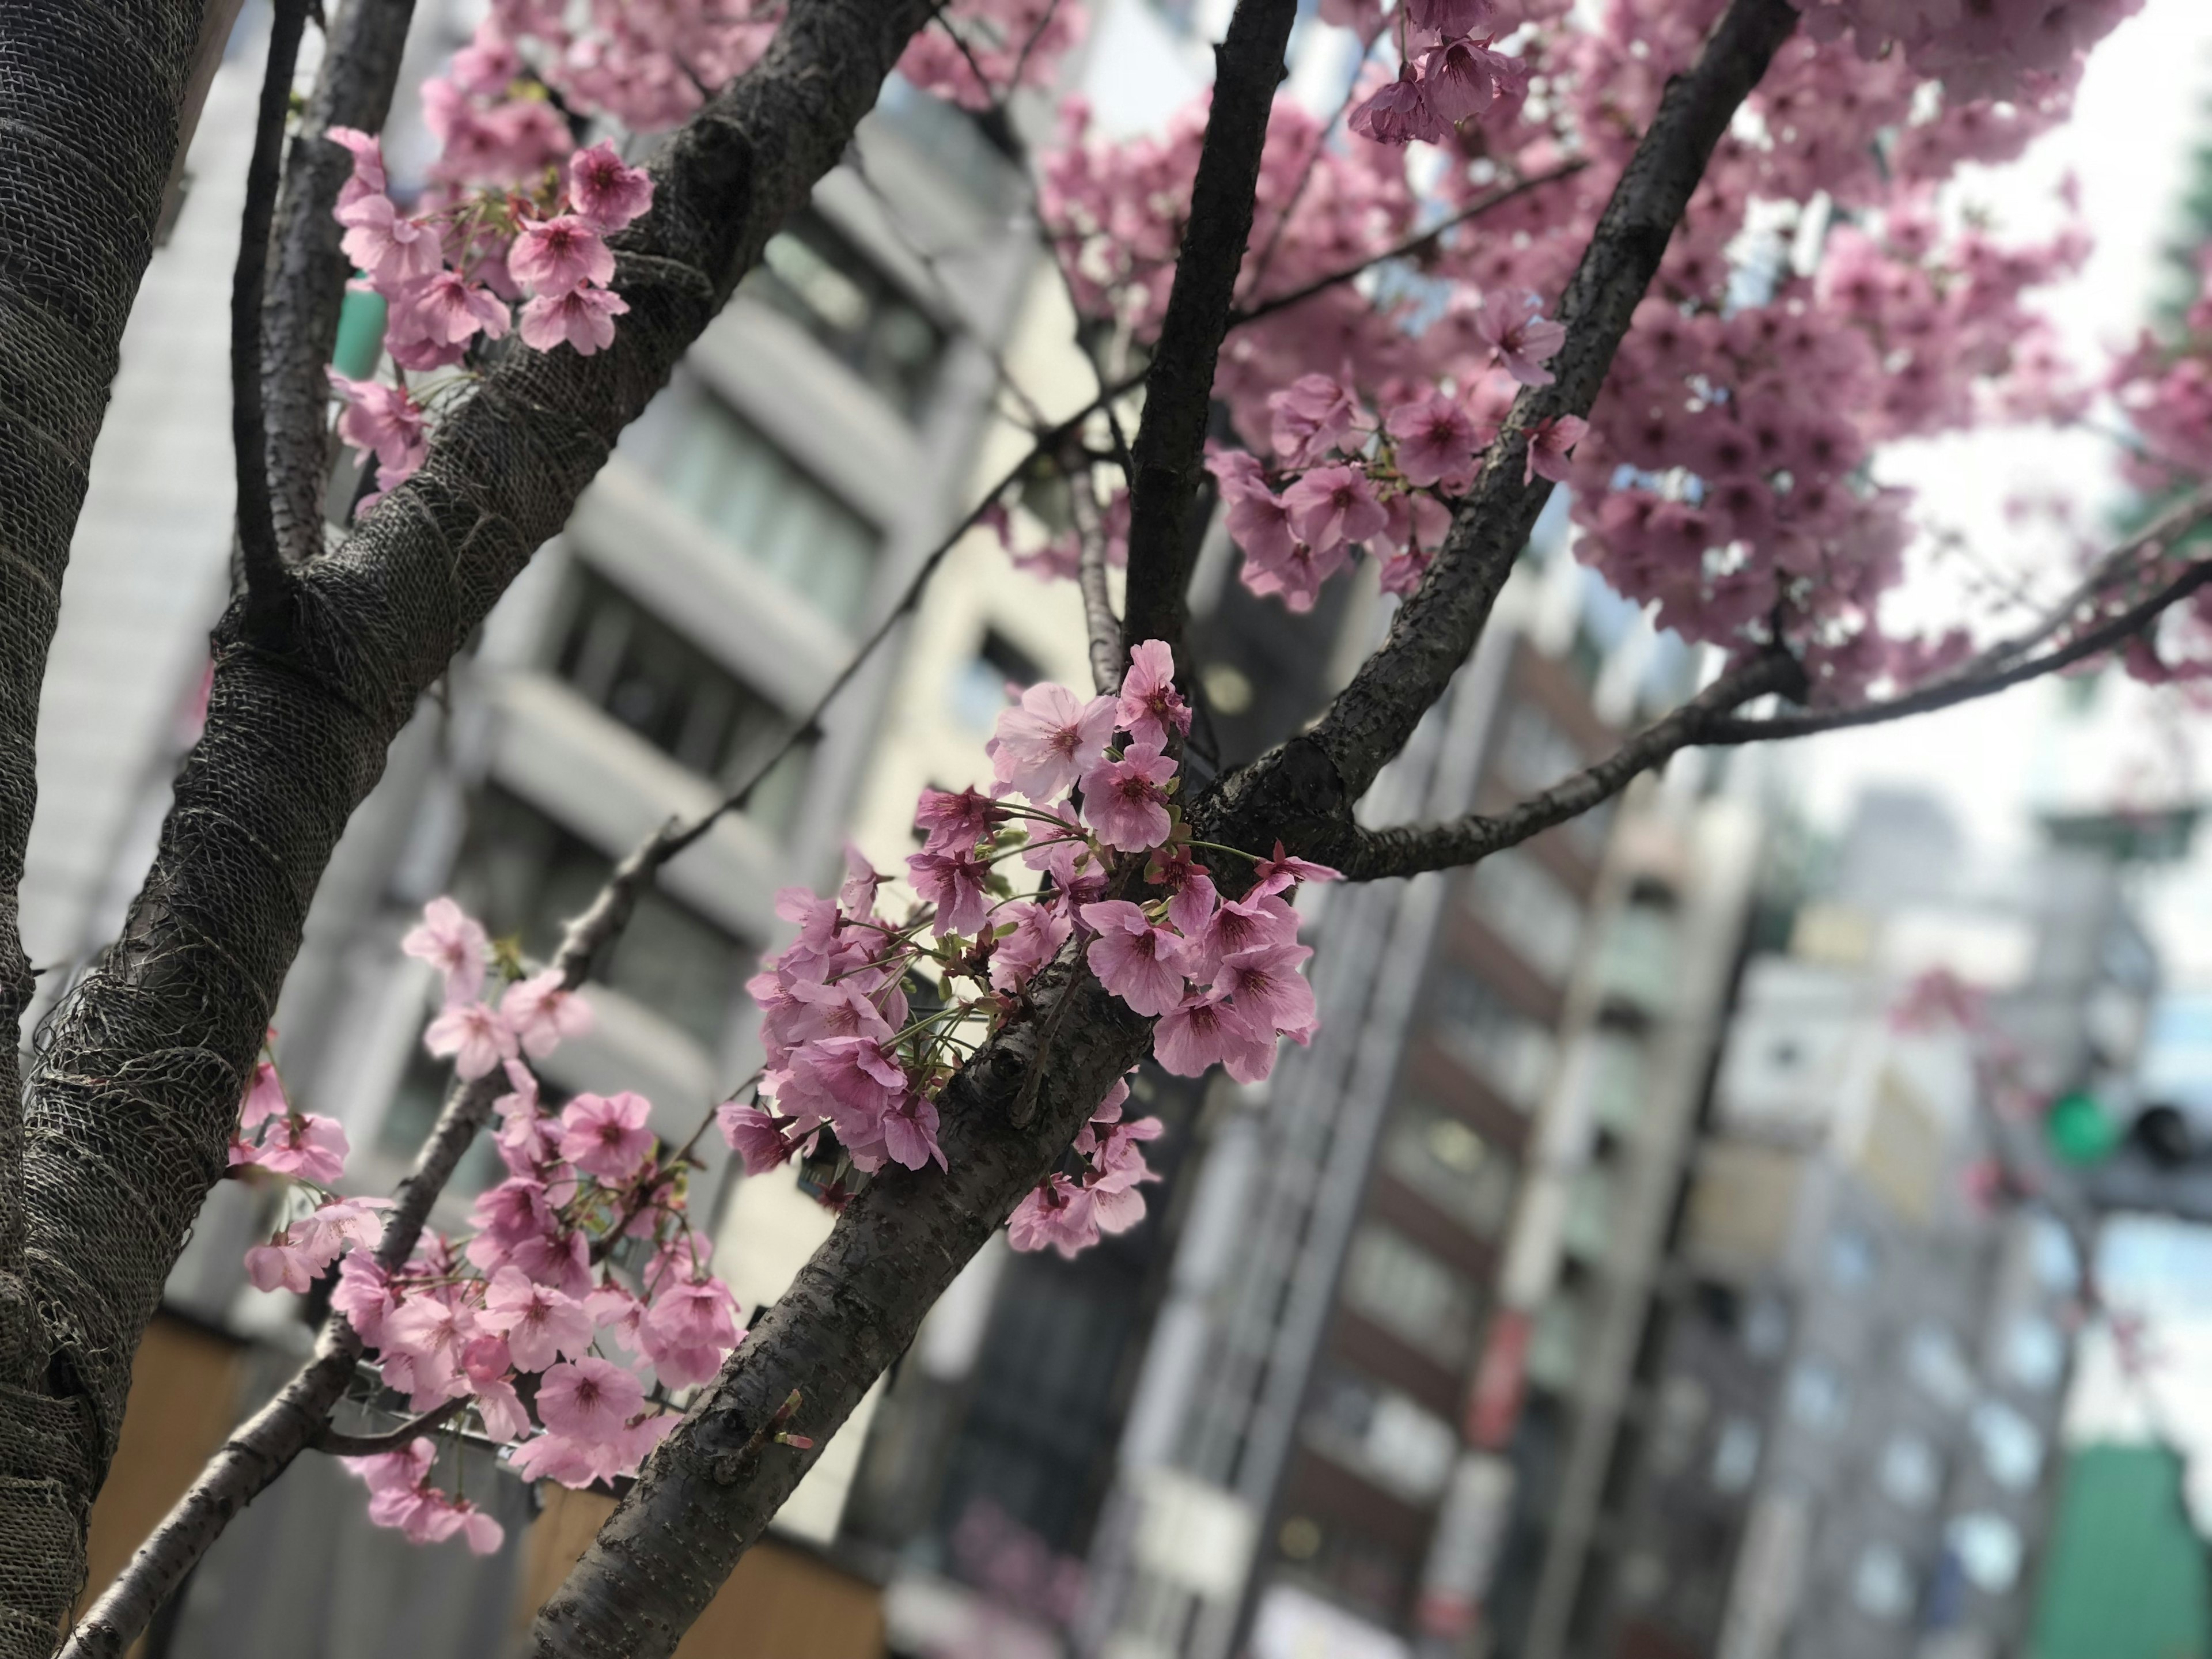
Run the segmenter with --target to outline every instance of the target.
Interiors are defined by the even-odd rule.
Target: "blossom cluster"
[[[385,349],[402,374],[448,368],[464,362],[479,337],[495,342],[515,326],[524,344],[543,351],[566,345],[587,356],[609,345],[626,303],[611,288],[617,262],[604,239],[648,210],[654,185],[646,171],[627,166],[607,140],[569,154],[563,167],[543,157],[554,139],[538,121],[494,125],[490,118],[433,99],[432,111],[445,110],[446,167],[467,153],[471,168],[498,181],[469,187],[441,185],[416,213],[403,212],[391,198],[379,140],[353,129],[331,128],[327,137],[351,150],[354,167],[333,210],[346,229],[343,246],[365,284],[387,303]],[[344,403],[338,431],[346,443],[377,461],[379,496],[413,473],[427,452],[425,410],[405,385],[354,380],[331,370],[331,382]],[[509,100],[504,108],[547,113],[565,146],[566,127],[542,100]],[[460,117],[466,111],[481,133],[472,149],[460,148]],[[486,86],[507,71],[505,64],[477,70]]]
[[[1909,493],[1877,483],[1868,464],[1877,444],[1989,421],[2078,419],[2089,393],[2029,297],[2078,265],[2087,243],[2076,227],[2032,246],[2006,241],[1986,220],[1939,214],[1936,191],[1962,163],[2007,161],[2064,116],[2082,53],[2127,8],[2124,0],[2072,6],[2036,41],[1987,40],[1996,16],[2025,31],[2019,5],[1921,7],[1879,0],[1820,0],[1717,146],[1588,419],[1534,432],[1524,474],[1570,483],[1577,555],[1670,629],[1734,650],[1781,641],[1805,662],[1815,699],[1837,702],[1911,684],[1956,659],[1967,637],[1890,632],[1883,610],[1919,544]],[[1366,538],[1385,587],[1403,593],[1422,579],[1471,429],[1478,459],[1524,380],[1482,324],[1510,302],[1534,319],[1554,307],[1668,82],[1702,52],[1723,0],[1610,0],[1583,9],[1545,0],[1325,0],[1322,16],[1396,54],[1397,82],[1362,85],[1352,142],[1284,101],[1270,125],[1239,305],[1250,314],[1225,340],[1215,386],[1245,453],[1216,453],[1214,467],[1250,585],[1301,607]],[[1141,345],[1158,328],[1205,120],[1201,104],[1153,137],[1103,143],[1075,105],[1045,170],[1042,213],[1079,310]],[[2161,343],[2123,393],[2186,426],[2203,368]],[[1423,102],[1450,64],[1491,67],[1493,86],[1477,121]],[[1285,416],[1317,422],[1342,408],[1340,441],[1291,461],[1283,447]]]
[[[1499,21],[1498,0],[1401,0],[1395,14],[1402,67],[1397,79],[1382,87],[1351,111],[1347,124],[1352,131],[1381,143],[1438,143],[1463,124],[1481,118],[1496,103],[1516,103],[1528,95],[1527,70],[1519,58],[1492,48]],[[1380,4],[1365,3],[1337,9],[1350,13],[1364,32],[1380,27]]]
[[[1218,1062],[1240,1080],[1257,1081],[1272,1068],[1279,1036],[1310,1041],[1316,1018],[1290,890],[1333,872],[1283,854],[1256,861],[1250,890],[1224,901],[1197,853],[1212,849],[1193,841],[1177,805],[1178,751],[1191,720],[1164,643],[1136,645],[1120,694],[1083,699],[1054,683],[1031,686],[1001,715],[991,742],[992,792],[924,790],[916,813],[924,846],[907,860],[906,879],[920,900],[898,916],[881,913],[883,876],[851,852],[847,878],[834,898],[793,888],[779,896],[779,911],[799,932],[747,987],[761,1008],[766,1061],[759,1099],[722,1108],[724,1134],[756,1174],[833,1140],[858,1170],[945,1165],[938,1097],[963,1058],[1024,1006],[1024,988],[1073,939],[1107,991],[1156,1020],[1154,1056],[1170,1073],[1194,1077]],[[1123,1085],[1099,1105],[1076,1149],[1083,1173],[1052,1176],[1019,1213],[1012,1235],[1018,1248],[1081,1245],[1135,1224],[1144,1212],[1142,1142],[1158,1133],[1156,1120],[1121,1121]],[[1018,894],[1006,871],[1018,863],[1037,884]]]
[[[1494,294],[1463,308],[1445,325],[1468,337],[1473,378],[1466,397],[1438,385],[1406,396],[1377,418],[1352,389],[1328,374],[1309,373],[1268,398],[1273,469],[1251,452],[1215,445],[1207,456],[1226,510],[1225,528],[1243,553],[1242,580],[1257,595],[1279,594],[1293,612],[1310,609],[1322,584],[1363,544],[1377,561],[1382,590],[1404,595],[1418,586],[1450,525],[1450,503],[1468,490],[1479,455],[1492,442],[1510,398],[1506,386],[1548,385],[1554,377],[1544,366],[1565,340],[1562,326],[1536,313],[1533,297]],[[1546,419],[1528,435],[1523,477],[1565,480],[1567,455],[1587,429],[1580,417],[1559,416]]]
[[[459,1401],[521,1475],[579,1486],[628,1474],[675,1422],[670,1395],[711,1378],[739,1337],[733,1296],[710,1268],[711,1245],[690,1225],[687,1206],[688,1149],[668,1154],[649,1127],[650,1104],[636,1093],[578,1094],[554,1110],[530,1065],[588,1027],[589,1006],[551,970],[529,976],[505,957],[496,1005],[484,994],[495,952],[481,925],[446,898],[433,901],[402,948],[439,971],[444,1003],[424,1037],[465,1082],[504,1073],[494,1142],[507,1176],[476,1199],[465,1237],[426,1233],[405,1264],[388,1269],[375,1255],[386,1202],[328,1193],[339,1171],[328,1133],[269,1130],[287,1119],[272,1066],[257,1071],[244,1116],[260,1137],[241,1158],[316,1188],[314,1206],[247,1254],[257,1285],[302,1291],[338,1262],[331,1298],[377,1364],[383,1387],[422,1413]],[[434,1443],[422,1438],[406,1449],[357,1462],[372,1492],[370,1518],[424,1542],[462,1534],[473,1549],[497,1547],[497,1524],[429,1483]]]

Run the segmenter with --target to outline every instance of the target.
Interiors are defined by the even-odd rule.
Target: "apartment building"
[[[993,356],[1027,282],[1032,248],[1011,215],[1021,181],[966,117],[895,83],[811,207],[790,223],[587,493],[566,531],[538,555],[395,746],[386,775],[351,823],[319,895],[276,1018],[278,1056],[295,1100],[341,1120],[355,1149],[349,1184],[387,1191],[432,1121],[444,1079],[420,1048],[432,988],[397,943],[425,899],[447,891],[541,957],[628,848],[665,820],[711,807],[809,712],[964,505],[994,386]],[[196,182],[143,291],[67,591],[42,732],[43,812],[33,852],[26,937],[58,986],[112,933],[152,848],[176,759],[194,736],[208,627],[228,595],[232,535],[227,426],[204,416],[228,383],[218,317],[228,289],[266,9],[246,9],[187,163]],[[553,1090],[636,1088],[654,1101],[656,1131],[680,1143],[755,1063],[755,1024],[741,987],[776,929],[775,889],[833,877],[899,657],[895,640],[749,802],[668,869],[594,979],[594,1028],[545,1066]],[[379,1652],[473,1652],[503,1632],[526,1565],[520,1540],[488,1565],[419,1551],[365,1527],[358,1491],[329,1460],[307,1460],[257,1505],[204,1566],[163,1639],[172,1653],[297,1651],[342,1626],[362,1595],[384,1604]],[[245,1289],[240,1256],[265,1221],[252,1192],[228,1182],[216,1192],[169,1287],[173,1321],[149,1346],[167,1367],[166,1332],[209,1357],[193,1376],[196,1432],[141,1437],[163,1468],[144,1481],[121,1465],[101,1536],[126,1551],[231,1420],[295,1363],[310,1310]],[[418,8],[407,74],[412,85],[465,39],[473,9],[458,1]],[[831,1536],[848,1470],[830,1461],[791,1515],[798,1537]],[[428,152],[404,96],[388,133],[395,186],[404,191]],[[744,1261],[730,1276],[750,1303],[780,1293],[784,1259]],[[453,1185],[444,1213],[457,1220],[492,1166],[481,1151]],[[520,1486],[493,1499],[519,1541],[532,1513]],[[349,327],[341,345],[373,366],[375,335]],[[693,1188],[702,1215],[719,1209],[714,1170]],[[343,475],[330,492],[336,524],[355,494]]]
[[[1573,1588],[1559,1652],[1629,1659],[1717,1654],[1727,1659],[1985,1659],[2021,1650],[2050,1509],[2078,1265],[2058,1224],[2039,1212],[1982,1210],[1969,1197],[1967,1171],[1998,1153],[2014,1160],[2033,1149],[1994,1116],[1966,1041],[1955,1031],[1901,1030],[1895,1006],[1915,975],[1940,966],[1984,988],[2033,1090],[2111,1085],[2132,1066],[2157,972],[2108,860],[2057,848],[2002,873],[1973,864],[1949,824],[1925,799],[1880,793],[1866,801],[1831,874],[1796,910],[1787,947],[1752,960],[1638,1342],[1627,1413],[1608,1448],[1604,1514],[1571,1563],[1548,1571]]]
[[[1310,1050],[1288,1052],[1265,1088],[1221,1089],[1118,1449],[1118,1468],[1091,1551],[1092,1594],[1079,1644],[1112,1656],[1405,1652],[1466,1638],[1512,1494],[1490,1451],[1515,1434],[1528,1370],[1579,1364],[1559,1321],[1536,1339],[1529,1285],[1547,1276],[1508,1265],[1532,1228],[1558,1241],[1571,1165],[1547,1126],[1597,1006],[1588,976],[1613,937],[1613,923],[1653,896],[1614,869],[1615,814],[1601,811],[1473,870],[1311,895],[1322,1030]],[[1367,804],[1376,821],[1441,817],[1521,799],[1602,753],[1645,694],[1675,689],[1688,664],[1588,582],[1552,516],[1501,599],[1492,633]]]

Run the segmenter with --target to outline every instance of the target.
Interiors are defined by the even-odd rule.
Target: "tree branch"
[[[270,468],[262,392],[262,325],[271,228],[279,185],[293,78],[307,15],[306,0],[277,0],[273,11],[232,287],[230,348],[237,530],[246,587],[255,601],[264,608],[278,607],[289,586],[287,566],[278,542],[270,495]]]
[[[64,1390],[30,1468],[76,1460],[70,1504],[88,1501],[116,1441],[137,1344],[206,1190],[222,1174],[240,1097],[320,875],[353,810],[381,774],[390,741],[534,550],[562,525],[622,428],[644,408],[775,231],[833,165],[928,7],[925,0],[793,0],[777,37],[756,67],[706,103],[654,161],[654,210],[621,236],[623,249],[701,272],[702,283],[640,286],[612,346],[588,358],[504,342],[472,395],[447,413],[424,465],[335,549],[295,568],[288,628],[278,645],[257,637],[237,605],[219,627],[206,729],[180,770],[152,868],[114,945],[56,1012],[27,1092],[23,1157],[27,1277],[53,1331],[39,1370]],[[307,218],[281,209],[272,310],[321,289],[287,280],[288,232],[313,239]],[[343,13],[333,54],[343,56],[346,28],[397,0],[359,0]],[[296,351],[302,336],[279,313],[270,336]],[[52,1610],[56,1621],[78,1589],[79,1555]],[[292,417],[272,390],[267,417],[275,436]],[[322,431],[320,389],[301,418]],[[81,1506],[64,1529],[81,1540]]]
[[[466,1395],[449,1400],[387,1431],[364,1435],[342,1433],[326,1425],[315,1434],[310,1443],[313,1449],[340,1456],[366,1456],[380,1455],[408,1448],[416,1437],[435,1429],[458,1414],[467,1403]]]
[[[1942,679],[1906,694],[1877,702],[1759,719],[1718,720],[1699,741],[1711,744],[1735,744],[1796,737],[1885,722],[1971,702],[2079,664],[2115,648],[2142,632],[2178,601],[2212,582],[2212,559],[2191,564],[2149,595],[2048,653],[1995,671]]]
[[[272,537],[286,563],[296,566],[325,550],[323,496],[328,480],[330,390],[325,371],[335,345],[345,284],[353,270],[340,246],[344,232],[332,215],[338,195],[352,168],[349,153],[324,136],[333,125],[379,133],[385,125],[397,84],[415,0],[349,0],[337,10],[313,94],[285,169],[262,325],[261,402],[265,427],[264,494],[269,500]],[[295,0],[279,0],[280,16]]]
[[[1695,697],[1627,740],[1603,760],[1499,815],[1470,814],[1448,823],[1400,826],[1357,831],[1343,869],[1347,878],[1366,880],[1471,864],[1583,814],[1620,792],[1641,773],[1662,765],[1679,750],[1698,744],[1720,717],[1765,694],[1801,695],[1805,679],[1801,667],[1784,650],[1771,649],[1726,672]]]
[[[327,1422],[356,1374],[363,1344],[343,1315],[332,1311],[319,1331],[314,1356],[274,1398],[229,1437],[74,1631],[58,1659],[119,1659],[239,1513],[310,1447],[355,1455],[394,1448],[331,1432]],[[397,1191],[397,1201],[374,1251],[378,1266],[388,1274],[404,1270],[441,1195],[508,1084],[502,1072],[454,1083],[436,1122]],[[571,991],[586,982],[595,958],[625,929],[640,896],[682,840],[682,828],[672,820],[624,858],[586,910],[568,924],[553,963]],[[395,1445],[460,1407],[457,1400],[411,1426]]]
[[[1733,0],[1693,68],[1669,81],[1653,119],[1613,191],[1559,307],[1567,340],[1552,364],[1555,383],[1522,390],[1456,511],[1443,548],[1421,587],[1395,611],[1387,639],[1310,729],[1230,778],[1203,804],[1206,838],[1261,850],[1279,836],[1291,847],[1333,864],[1346,857],[1353,829],[1351,810],[1473,652],[1496,598],[1551,491],[1548,482],[1523,483],[1528,435],[1542,420],[1587,413],[1716,144],[1798,19],[1788,0]]]
[[[1204,442],[1218,352],[1231,316],[1234,292],[1252,228],[1256,185],[1274,94],[1283,73],[1284,53],[1297,9],[1291,0],[1238,0],[1217,58],[1217,76],[1175,276],[1146,384],[1146,410],[1133,447],[1127,578],[1124,603],[1123,648],[1152,638],[1168,641],[1181,664],[1183,613],[1194,549],[1188,522],[1202,469]]]
[[[1590,165],[1586,158],[1577,158],[1547,172],[1517,181],[1473,203],[1423,233],[1279,295],[1273,296],[1231,313],[1231,329],[1257,321],[1302,303],[1328,289],[1353,280],[1381,264],[1401,258],[1419,257],[1434,250],[1447,233],[1536,190],[1582,172]]]
[[[1121,621],[1114,613],[1107,580],[1106,539],[1099,510],[1090,459],[1079,449],[1066,458],[1063,466],[1078,541],[1078,581],[1085,617],[1090,659],[1096,691],[1110,696],[1119,691],[1125,659]]]
[[[825,1243],[735,1352],[659,1449],[562,1587],[539,1613],[528,1650],[540,1659],[657,1659],[670,1653],[877,1376],[912,1340],[925,1312],[1066,1147],[1112,1083],[1147,1050],[1152,1024],[1098,987],[1073,943],[1031,983],[1029,1016],[995,1036],[946,1088],[939,1134],[950,1171],[916,1173],[887,1165],[847,1206]],[[796,1423],[814,1445],[769,1455],[758,1449],[759,1431],[796,1391],[804,1400]],[[1065,996],[1069,1006],[1047,1044],[1041,1015]],[[1028,1121],[1016,1124],[1016,1107],[1032,1079],[1036,1089]]]

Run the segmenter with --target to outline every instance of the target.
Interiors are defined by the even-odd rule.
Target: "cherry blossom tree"
[[[542,1655],[666,1654],[962,1265],[1003,1224],[1018,1247],[1074,1250],[1142,1217],[1147,1120],[1125,1118],[1121,1079],[1139,1060],[1256,1079],[1315,1025],[1291,890],[1464,866],[1594,807],[1676,752],[1890,720],[2112,661],[2152,679],[2197,678],[2211,662],[2198,536],[2212,503],[2212,298],[2112,365],[2066,362],[2033,294],[2082,258],[2083,229],[2025,246],[1947,210],[1942,186],[1961,161],[2002,161],[2063,118],[2084,58],[2129,1],[1323,0],[1367,51],[1340,109],[1319,117],[1279,94],[1293,0],[1237,0],[1207,99],[1150,139],[1103,141],[1073,99],[1031,158],[1037,238],[1080,319],[1097,393],[1072,419],[1032,422],[1030,450],[947,536],[994,532],[1031,576],[1078,582],[1095,684],[1031,687],[999,724],[991,790],[924,795],[924,845],[895,880],[855,862],[836,895],[787,894],[792,937],[754,982],[768,1066],[717,1117],[749,1168],[834,1145],[854,1173],[830,1239],[743,1340],[684,1211],[684,1148],[659,1146],[634,1095],[540,1105],[532,1065],[579,1028],[586,969],[659,871],[714,821],[670,826],[633,853],[549,963],[494,962],[469,917],[434,905],[407,945],[443,974],[448,1000],[425,1035],[455,1078],[439,1121],[394,1198],[339,1194],[343,1133],[289,1105],[265,1026],[322,869],[402,726],[898,72],[1020,150],[1084,26],[1077,0],[494,0],[486,25],[423,91],[441,155],[419,199],[395,198],[379,148],[411,10],[406,0],[276,1],[230,318],[242,581],[218,631],[208,719],[122,937],[55,1014],[0,1137],[0,1653],[52,1652],[82,1579],[85,1515],[116,1444],[134,1349],[206,1190],[234,1168],[285,1187],[285,1219],[246,1264],[259,1285],[337,1285],[311,1362],[233,1438],[73,1634],[68,1653],[120,1655],[237,1510],[310,1449],[354,1457],[375,1519],[422,1541],[495,1547],[496,1527],[436,1480],[438,1436],[474,1433],[531,1479],[627,1482],[623,1500],[534,1626]],[[14,908],[31,812],[37,694],[87,460],[173,159],[229,9],[210,0],[105,0],[0,14],[9,131],[0,456],[9,535],[0,648],[0,978],[11,1024],[32,995]],[[1570,487],[1577,557],[1713,660],[1704,688],[1584,771],[1503,812],[1426,825],[1366,823],[1355,809],[1470,653],[1556,485]],[[2160,512],[2136,534],[1929,634],[1887,622],[1919,548],[1908,497],[1873,480],[1877,445],[1991,422],[2075,420],[2102,396],[2124,411]],[[1219,767],[1182,643],[1197,532],[1218,505],[1252,591],[1304,610],[1328,580],[1376,580],[1392,602],[1387,637],[1314,722],[1243,768]],[[493,1120],[509,1178],[479,1201],[465,1241],[426,1227],[459,1158]],[[358,380],[326,371],[348,283],[386,299],[388,369]],[[414,1415],[381,1436],[344,1435],[332,1419],[368,1357]],[[323,505],[340,447],[366,459],[350,527],[326,536]],[[311,21],[328,36],[304,114],[289,112],[296,56]]]

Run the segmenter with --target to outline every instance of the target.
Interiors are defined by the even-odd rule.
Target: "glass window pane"
[[[945,348],[946,334],[843,234],[819,215],[804,209],[765,246],[761,264],[746,277],[740,289],[799,324],[825,349],[858,374],[902,412],[912,416],[926,403]]]
[[[1343,1295],[1348,1307],[1446,1367],[1456,1369],[1468,1358],[1476,1322],[1478,1297],[1474,1285],[1467,1278],[1388,1225],[1370,1222],[1359,1230],[1346,1262]]]
[[[1415,1096],[1401,1104],[1386,1133],[1380,1157],[1383,1170],[1472,1231],[1485,1237],[1496,1235],[1504,1225],[1514,1193],[1514,1164],[1458,1116],[1432,1102]]]

